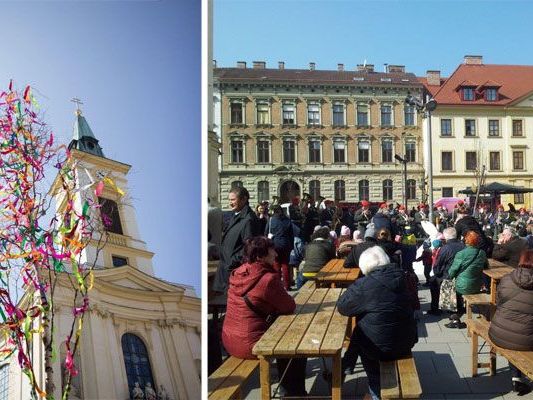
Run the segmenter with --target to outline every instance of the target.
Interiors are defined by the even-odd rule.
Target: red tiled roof
[[[311,84],[349,84],[365,85],[370,83],[375,84],[415,86],[420,87],[420,83],[417,77],[412,73],[402,73],[398,72],[390,73],[377,72],[355,71],[315,70],[285,69],[233,68],[217,68],[213,71],[215,77],[222,82],[234,82],[257,81],[274,83],[289,82]]]
[[[533,91],[533,66],[507,65],[473,65],[461,64],[439,89],[436,93],[432,93],[438,104],[461,105],[507,105],[515,102]],[[472,82],[472,86],[477,86],[482,85],[486,86],[499,87],[498,101],[486,101],[484,96],[478,95],[474,101],[463,101],[461,93],[456,91],[457,87],[466,82]],[[428,86],[424,83],[428,91],[434,91],[434,86]]]
[[[428,85],[426,77],[417,77],[418,81],[423,85],[430,94],[430,95],[434,97],[441,87],[442,86],[432,85]],[[441,76],[440,81],[440,85],[444,84],[447,78],[442,78]]]

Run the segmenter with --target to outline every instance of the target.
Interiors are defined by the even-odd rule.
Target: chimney
[[[213,68],[217,68],[217,61],[216,60],[212,60],[213,65],[212,63]]]
[[[440,71],[436,70],[429,70],[428,69],[426,78],[427,80],[427,84],[429,85],[436,86],[440,86],[441,83],[440,78]]]
[[[246,62],[244,61],[238,61],[237,64],[237,68],[244,69],[246,69]]]
[[[264,61],[253,61],[253,69],[265,69],[266,67],[266,62]]]
[[[279,70],[284,70],[285,66],[285,65],[284,61],[280,61],[279,60],[278,65]]]
[[[344,64],[340,63],[338,65],[338,71],[344,71]]]
[[[374,64],[365,64],[367,65],[362,64],[358,64],[357,67],[357,71],[374,72]]]
[[[315,62],[310,62],[309,65],[309,70],[314,71],[316,66]]]
[[[405,66],[403,65],[388,65],[387,70],[388,73],[405,73]]]
[[[465,55],[464,58],[464,64],[469,65],[482,65],[483,63],[483,58],[482,56],[474,55]]]

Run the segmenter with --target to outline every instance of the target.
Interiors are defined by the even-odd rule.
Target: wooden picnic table
[[[490,300],[492,304],[496,304],[496,297],[497,285],[501,278],[511,272],[514,268],[507,265],[497,260],[489,259],[489,268],[483,270],[483,273],[491,278],[490,293]]]
[[[316,274],[315,278],[317,286],[322,287],[329,287],[333,288],[338,287],[346,287],[353,283],[360,275],[360,268],[344,268],[344,259],[332,259]]]
[[[253,354],[257,355],[260,361],[261,399],[266,400],[271,399],[270,364],[273,358],[282,358],[331,357],[333,361],[332,382],[332,399],[341,400],[341,353],[346,332],[349,322],[349,317],[342,316],[337,310],[336,304],[344,289],[336,288],[318,288],[308,287],[300,290],[294,299],[297,305],[294,315],[280,315],[273,324],[263,335],[253,348]]]

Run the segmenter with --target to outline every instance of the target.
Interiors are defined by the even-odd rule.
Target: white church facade
[[[150,399],[152,391],[164,399],[180,400],[201,398],[201,301],[191,286],[168,282],[155,276],[152,261],[153,253],[149,251],[138,230],[135,211],[131,205],[125,204],[115,189],[119,187],[127,193],[129,165],[105,157],[99,144],[82,114],[78,109],[74,131],[74,137],[69,146],[76,168],[79,187],[85,187],[96,177],[108,176],[116,186],[106,184],[102,196],[96,200],[113,215],[112,223],[107,229],[105,246],[100,246],[95,237],[85,251],[86,262],[94,265],[94,285],[89,293],[90,305],[84,319],[80,350],[75,360],[79,373],[73,380],[70,399],[97,400],[131,399],[136,385],[142,390],[144,399]],[[14,356],[0,367],[0,400],[31,399],[29,381],[22,373]],[[72,294],[66,274],[60,278],[55,297],[55,327],[56,343],[63,342],[71,330],[72,312]],[[36,378],[40,387],[45,388],[44,349],[40,341],[35,341],[33,347]],[[59,346],[59,353],[54,362],[55,399],[60,399],[63,382],[61,375],[65,352],[64,346]],[[61,191],[57,181],[51,189],[58,208],[62,207]]]

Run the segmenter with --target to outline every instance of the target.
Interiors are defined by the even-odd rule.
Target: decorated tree
[[[59,354],[58,343],[65,342],[67,354],[62,362],[63,372],[62,399],[68,399],[72,379],[78,372],[74,360],[79,349],[84,317],[89,305],[89,295],[93,282],[93,270],[96,260],[88,261],[82,251],[91,243],[99,251],[104,247],[106,236],[101,222],[110,223],[107,217],[97,218],[99,205],[97,199],[104,189],[104,181],[91,181],[80,187],[76,165],[65,146],[55,144],[53,134],[41,118],[38,105],[29,86],[22,92],[15,91],[11,82],[8,90],[0,94],[0,333],[0,361],[14,356],[31,385],[32,398],[54,399],[55,385],[53,364]],[[56,311],[55,297],[58,287],[67,288],[72,307],[70,333],[66,338],[58,338],[54,326]],[[44,385],[40,384],[36,375],[37,363],[43,363],[34,356],[36,344],[44,348],[44,365],[38,365],[39,369],[44,368],[46,376]],[[58,188],[53,195],[48,189],[51,176],[55,178],[54,186]],[[52,206],[54,197],[59,204],[54,210]]]

